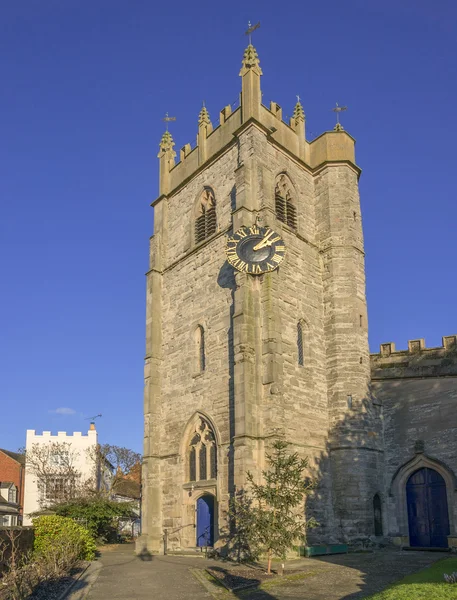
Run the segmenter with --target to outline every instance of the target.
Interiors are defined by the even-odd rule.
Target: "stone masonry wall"
[[[408,529],[405,513],[403,490],[397,488],[403,472],[409,474],[409,464],[412,469],[428,466],[437,469],[446,479],[446,472],[454,483],[448,493],[449,510],[454,534],[457,521],[457,500],[455,489],[457,470],[457,354],[454,345],[450,343],[455,336],[450,336],[445,339],[446,344],[438,348],[426,348],[422,339],[409,342],[409,350],[396,352],[393,344],[382,344],[380,353],[371,355],[373,391],[382,406],[384,421],[385,471],[384,519],[390,536],[401,537],[404,543],[408,543]],[[400,482],[403,487],[406,483],[406,477]]]

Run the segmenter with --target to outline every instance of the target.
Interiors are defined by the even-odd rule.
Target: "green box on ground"
[[[310,557],[314,556],[335,554],[346,553],[348,552],[348,548],[346,544],[336,544],[332,545],[310,546],[299,546],[298,549],[300,556]]]

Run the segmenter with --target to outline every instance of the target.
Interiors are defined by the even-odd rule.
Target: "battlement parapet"
[[[408,340],[408,350],[397,350],[394,343],[390,342],[381,344],[379,353],[371,353],[371,369],[372,379],[389,379],[419,377],[457,376],[457,335],[451,335],[442,337],[442,346],[427,348],[423,338]]]
[[[258,124],[272,142],[284,148],[313,170],[330,162],[341,162],[355,164],[354,139],[340,127],[323,133],[311,142],[306,141],[305,130],[306,117],[299,98],[288,123],[283,118],[283,111],[278,103],[271,101],[269,108],[262,103],[262,95],[260,87],[260,78],[262,74],[255,49],[249,46],[243,60],[243,67],[240,73],[242,80],[242,90],[239,101],[224,107],[219,113],[218,126],[214,128],[207,109],[204,105],[200,112],[198,123],[197,144],[193,147],[188,142],[179,150],[179,163],[175,161],[176,153],[173,149],[174,143],[171,133],[167,130],[161,140],[159,153],[160,171],[159,200],[177,189],[190,177],[231,145],[236,143],[236,138],[243,125],[252,121]],[[255,61],[251,59],[255,52]]]
[[[67,438],[96,438],[98,433],[94,430],[90,430],[85,434],[81,432],[77,432],[69,433],[62,431],[58,431],[57,434],[54,434],[50,431],[44,431],[40,434],[35,432],[37,431],[29,429],[26,432],[27,439],[38,438],[41,440],[45,440],[61,442]]]

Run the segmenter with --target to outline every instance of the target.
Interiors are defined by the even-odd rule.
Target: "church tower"
[[[311,535],[322,542],[346,541],[373,533],[373,499],[381,489],[382,451],[380,416],[371,398],[363,240],[358,185],[360,170],[355,163],[354,140],[340,125],[309,142],[305,138],[305,113],[298,100],[289,123],[283,122],[281,106],[271,101],[269,108],[262,104],[260,62],[256,49],[249,43],[242,60],[240,103],[222,108],[215,128],[204,105],[198,117],[197,146],[185,145],[176,156],[172,135],[166,130],[159,145],[160,195],[154,202],[154,234],[150,242],[150,264],[147,280],[146,359],[145,364],[145,427],[142,508],[142,533],[138,549],[158,553],[207,545],[223,548],[228,538],[227,511],[231,494],[244,487],[248,470],[260,479],[266,452],[278,437],[291,443],[291,448],[310,459],[310,469],[320,484],[306,508],[321,524]]]

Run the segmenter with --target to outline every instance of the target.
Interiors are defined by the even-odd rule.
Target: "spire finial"
[[[207,125],[211,123],[209,114],[204,101],[203,102],[203,103],[199,116],[198,124],[199,126],[207,124]]]
[[[344,111],[346,111],[348,107],[346,106],[342,106],[340,107],[337,102],[335,107],[331,110],[336,113],[337,121],[337,122],[334,128],[334,131],[344,131],[344,129],[339,120],[339,114]]]

